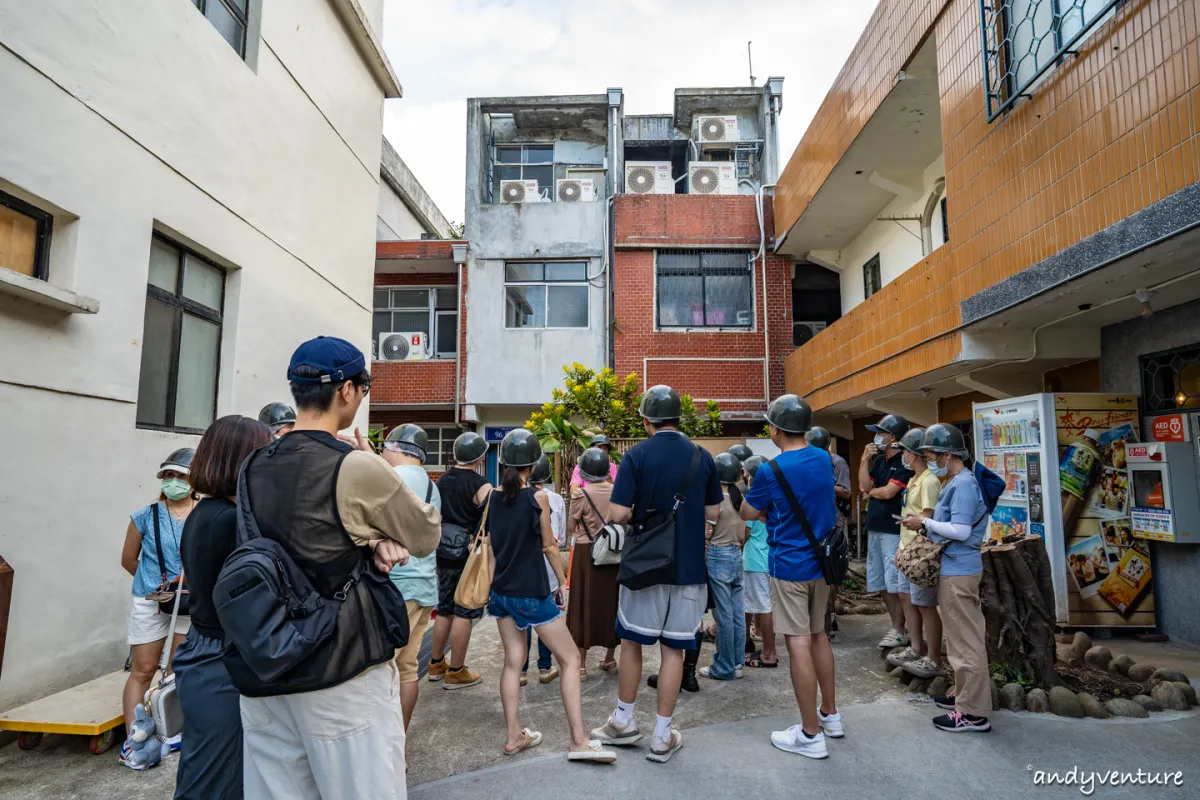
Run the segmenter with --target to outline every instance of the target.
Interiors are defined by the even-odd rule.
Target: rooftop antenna
[[[755,85],[755,77],[753,73],[752,58],[752,54],[751,49],[752,41],[748,41],[747,44],[748,59],[750,72],[750,83],[753,88]]]

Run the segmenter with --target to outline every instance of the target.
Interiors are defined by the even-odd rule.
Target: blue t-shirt
[[[154,535],[153,510],[154,505],[148,505],[133,513],[130,518],[143,539],[137,569],[133,578],[132,595],[143,598],[158,589],[162,581]],[[176,519],[170,514],[164,502],[158,501],[159,529],[164,565],[170,580],[177,578],[182,570],[180,550],[180,540],[185,522]]]
[[[743,548],[743,570],[750,572],[768,572],[768,556],[767,529],[766,524],[760,521],[748,522],[749,532]]]
[[[966,541],[951,541],[942,555],[941,574],[945,576],[970,576],[982,573],[981,544],[986,534],[988,517],[982,492],[971,469],[965,468],[943,485],[934,512],[933,520],[941,522],[947,521],[972,526],[972,533]],[[931,532],[928,537],[936,542],[949,541]]]
[[[632,508],[634,521],[642,521],[651,514],[670,510],[690,464],[696,445],[680,432],[667,430],[659,432],[629,450],[622,459],[611,495],[611,503]],[[702,448],[700,464],[676,517],[675,585],[694,585],[707,583],[707,569],[705,555],[705,505],[720,505],[724,496],[717,476],[713,457]]]
[[[769,465],[763,465],[757,472],[746,500],[753,508],[768,511],[769,574],[774,578],[795,582],[815,580],[823,577],[820,562]],[[812,446],[783,452],[775,458],[807,518],[818,541],[822,541],[837,524],[833,469],[830,453]]]
[[[403,566],[395,566],[388,575],[406,601],[411,600],[422,606],[433,607],[437,605],[436,553],[432,553],[422,558],[412,558]],[[420,500],[424,501],[429,492],[429,502],[440,514],[441,510],[441,498],[437,486],[432,484],[425,469],[415,465],[403,465],[392,468]]]

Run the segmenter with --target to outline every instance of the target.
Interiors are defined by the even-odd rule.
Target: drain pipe
[[[762,285],[763,301],[764,370],[764,392],[766,405],[769,406],[772,400],[770,382],[770,362],[771,354],[769,336],[767,271],[765,247],[764,194],[767,189],[773,189],[778,184],[773,183],[760,185],[756,197],[756,207],[760,238],[759,258],[762,262],[763,286]]]
[[[452,244],[452,254],[456,266],[458,315],[456,331],[455,372],[455,395],[453,423],[456,427],[461,427],[460,414],[462,391],[462,353],[465,336],[463,287],[463,271],[466,265],[468,244]]]

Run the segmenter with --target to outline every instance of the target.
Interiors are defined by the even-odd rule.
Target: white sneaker
[[[682,747],[682,734],[672,727],[668,738],[664,740],[656,735],[652,736],[651,748],[646,757],[650,761],[658,763],[666,763],[674,753]]]
[[[615,712],[608,719],[605,725],[591,731],[591,737],[602,744],[613,745],[633,745],[642,739],[642,735],[635,720],[631,720],[628,724],[621,726],[615,722]]]
[[[818,707],[818,718],[819,724],[825,736],[832,738],[843,738],[845,734],[841,716],[836,710],[833,714],[826,716]]]
[[[903,632],[893,628],[878,642],[878,648],[891,648],[903,646],[909,644],[909,637]]]
[[[735,666],[734,675],[734,679],[742,679],[744,676],[744,670],[742,665]]]
[[[829,757],[824,734],[819,733],[812,737],[807,736],[802,730],[802,726],[798,724],[791,727],[785,731],[776,731],[771,734],[771,742],[777,749],[815,759],[823,759]]]
[[[916,661],[922,657],[910,646],[888,654],[885,660],[890,666],[902,666],[906,663]]]

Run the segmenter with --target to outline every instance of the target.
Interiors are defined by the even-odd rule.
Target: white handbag
[[[591,547],[591,557],[595,566],[607,566],[620,564],[621,559],[621,552],[625,543],[626,529],[624,525],[613,523],[606,523],[600,531],[595,535]],[[594,502],[585,490],[581,489],[581,492],[598,517],[603,519]]]
[[[175,598],[169,631],[164,645],[159,667],[162,677],[159,682],[147,691],[145,697],[145,706],[154,723],[156,734],[165,740],[180,734],[183,726],[183,715],[176,689],[175,674],[167,674],[167,666],[172,650],[182,591],[175,593]],[[182,572],[179,586],[184,587]]]

